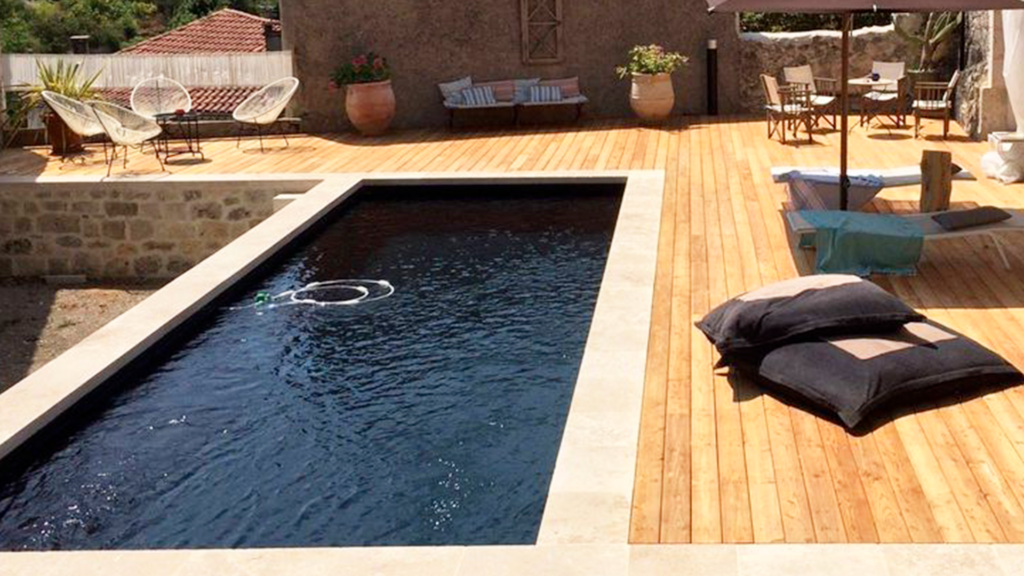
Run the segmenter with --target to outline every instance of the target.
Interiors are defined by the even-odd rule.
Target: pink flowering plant
[[[390,79],[390,70],[386,59],[372,52],[368,52],[354,57],[349,61],[337,67],[331,75],[332,84],[337,88],[345,85],[378,82]]]
[[[661,45],[652,44],[650,45],[639,45],[632,48],[629,52],[629,60],[627,64],[616,68],[616,72],[620,78],[627,78],[634,74],[652,74],[671,73],[683,66],[688,65],[689,58],[677,52],[668,52]]]

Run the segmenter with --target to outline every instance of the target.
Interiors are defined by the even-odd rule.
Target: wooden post
[[[952,157],[951,152],[930,150],[925,150],[922,155],[921,168],[922,176],[921,185],[920,212],[932,212],[945,211],[949,209],[952,189]]]

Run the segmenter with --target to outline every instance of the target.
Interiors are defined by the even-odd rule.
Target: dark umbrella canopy
[[[965,11],[1024,8],[1024,0],[816,0],[707,0],[709,10],[723,12],[791,12],[814,13],[865,12],[878,11],[919,12],[944,11]]]
[[[841,120],[840,153],[840,208],[846,211],[848,203],[848,192],[850,184],[848,177],[848,120],[849,104],[848,87],[849,65],[849,41],[853,12],[894,11],[904,12],[963,11],[1006,9],[1024,9],[1024,0],[706,0],[711,12],[785,12],[808,13],[843,13],[841,55],[842,59],[840,95]]]

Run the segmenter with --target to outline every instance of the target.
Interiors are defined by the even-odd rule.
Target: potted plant
[[[639,45],[629,50],[629,63],[616,69],[620,78],[624,79],[630,76],[632,83],[630,101],[632,109],[644,122],[661,122],[668,118],[673,108],[675,100],[671,74],[680,67],[688,64],[688,58],[676,52],[666,52],[662,46],[652,44],[647,46]]]
[[[908,76],[911,82],[911,87],[919,81],[931,81],[935,79],[940,58],[938,49],[962,23],[964,13],[958,12],[931,12],[924,16],[924,22],[917,33],[907,30],[898,19],[895,23],[895,29],[899,36],[918,52],[916,67],[908,71]]]
[[[396,102],[390,79],[390,70],[386,59],[372,52],[355,56],[351,61],[336,68],[331,77],[333,87],[345,86],[346,90],[345,107],[347,116],[351,122],[363,135],[374,136],[384,133],[392,122],[396,111]]]
[[[65,64],[64,60],[59,60],[52,66],[37,60],[38,84],[24,86],[21,95],[19,108],[12,118],[12,125],[19,125],[28,115],[31,110],[43,105],[42,92],[49,91],[77,100],[98,99],[98,94],[93,87],[102,70],[89,78],[82,78],[81,73],[81,63]],[[82,151],[82,137],[67,128],[63,120],[55,113],[49,110],[44,117],[48,138],[51,144],[51,154],[56,155],[65,155]]]

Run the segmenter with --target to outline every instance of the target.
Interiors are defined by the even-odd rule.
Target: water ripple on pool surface
[[[356,201],[333,224],[200,325],[187,344],[171,350],[108,399],[62,441],[43,447],[36,461],[4,471],[0,491],[0,547],[14,549],[531,543],[536,535],[617,212],[619,191],[516,199],[497,189],[489,200],[411,198],[384,191]],[[385,279],[396,287],[391,297],[354,306],[247,307],[260,291],[277,294],[316,282],[349,278]]]

